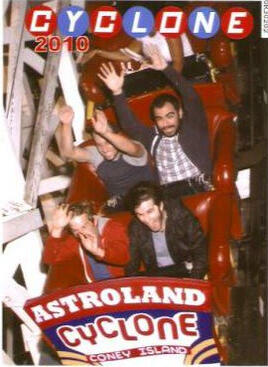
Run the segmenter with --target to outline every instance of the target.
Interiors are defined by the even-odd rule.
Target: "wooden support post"
[[[54,97],[57,84],[57,78],[60,55],[56,53],[48,55],[48,58],[45,70],[44,81],[44,87],[42,91],[37,114],[37,118],[34,130],[34,134],[26,180],[25,197],[26,202],[33,207],[36,207],[39,186],[41,175],[42,166],[52,133],[50,124],[52,111],[54,103]]]
[[[24,89],[23,97],[22,108],[21,129],[22,127],[21,136],[21,154],[20,161],[23,171],[26,167],[27,161],[23,156],[26,149],[28,153],[30,150],[32,138],[36,112],[35,109],[33,97],[27,76],[24,72],[23,79],[23,91]]]
[[[11,0],[4,0],[3,3],[3,15],[4,15],[8,8],[10,1]]]
[[[25,36],[24,27],[24,20],[27,2],[23,1],[12,1],[11,18],[11,24],[12,34],[11,41],[9,45],[9,58],[8,73],[6,109],[7,124],[17,158],[19,159],[20,155],[21,125],[21,111],[23,64],[24,36]]]
[[[42,218],[38,209],[33,210],[29,211],[13,218],[9,220],[3,220],[3,242],[6,243],[11,241],[26,234],[31,231],[38,229],[43,226]]]
[[[75,144],[80,144],[84,140],[83,136],[85,117],[85,108],[78,87],[78,78],[75,63],[71,54],[67,49],[67,45],[64,45],[62,52],[59,69],[59,78],[62,88],[65,100],[65,102],[73,108],[74,112],[74,117],[72,125],[74,134]],[[65,76],[68,75],[68,78]]]
[[[12,360],[5,352],[5,351],[2,350],[2,361],[4,365],[15,365],[15,364]]]
[[[40,74],[42,75],[44,74],[45,64],[45,60],[38,54],[29,48],[25,48],[24,51],[24,62],[28,64],[30,66]]]
[[[51,113],[55,90],[55,84],[54,87],[54,93],[51,89],[53,95],[49,95],[48,89],[46,98],[43,98],[43,104],[41,97],[40,106],[34,131],[34,135],[32,145],[26,180],[25,195],[25,201],[33,207],[36,207],[39,187],[42,176],[42,170],[44,162],[45,157],[48,149],[49,144],[52,138],[57,126],[56,126],[50,122],[56,119],[51,118]]]
[[[45,275],[40,268],[41,256],[43,245],[39,231],[32,231],[43,224],[40,219],[38,226],[34,220],[33,227],[28,227],[29,233],[15,239],[7,244],[1,259],[1,268],[3,273],[2,280],[6,282],[13,277],[19,265],[21,266],[27,288],[32,297],[40,295],[42,290],[45,279]],[[5,121],[0,125],[0,154],[2,174],[0,182],[0,207],[5,208],[11,202],[23,203],[23,199],[25,184],[21,169],[14,153]],[[22,232],[17,235],[22,235]],[[6,218],[7,222],[9,217]]]
[[[26,202],[33,207],[36,207],[37,203],[39,184],[40,184],[42,167],[51,137],[54,133],[54,125],[51,129],[51,116],[54,104],[54,98],[57,85],[57,80],[60,57],[60,53],[50,53],[47,59],[44,74],[44,82],[40,99],[34,133],[29,163],[26,180],[25,197]],[[60,2],[60,8],[68,4],[66,0]]]
[[[85,6],[86,0],[71,0],[71,5],[75,6],[79,6],[83,8],[85,8]]]

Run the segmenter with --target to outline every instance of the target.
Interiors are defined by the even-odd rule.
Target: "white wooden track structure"
[[[39,364],[40,355],[38,344],[40,337],[40,330],[29,318],[23,310],[23,306],[27,299],[41,295],[46,276],[41,267],[41,258],[43,246],[40,230],[46,223],[49,227],[49,214],[56,204],[55,193],[62,195],[70,182],[70,177],[62,174],[52,175],[56,170],[48,170],[47,159],[56,167],[65,163],[48,148],[58,124],[57,111],[57,104],[55,98],[55,92],[59,79],[66,103],[72,106],[75,112],[75,119],[73,124],[74,136],[77,144],[83,140],[84,113],[84,105],[78,90],[78,79],[75,62],[72,54],[63,49],[61,53],[48,54],[46,60],[26,46],[26,41],[34,39],[24,28],[24,17],[28,7],[28,0],[4,0],[2,7],[2,16],[4,29],[3,40],[6,49],[4,56],[8,60],[3,69],[6,78],[4,85],[4,92],[6,96],[6,102],[2,109],[2,122],[0,126],[0,152],[1,162],[0,199],[1,219],[0,236],[3,249],[1,259],[1,295],[4,307],[9,308],[20,318],[25,350],[30,352],[34,366]],[[14,358],[16,352],[13,348],[14,331],[11,322],[4,320],[3,327],[5,331],[5,350],[2,349],[3,364],[14,364]],[[26,63],[42,76],[42,85],[38,108],[36,109],[28,78],[25,72]],[[85,0],[56,0],[42,3],[56,10],[64,6],[73,5],[85,6]],[[20,285],[14,278],[15,273],[20,266],[25,286]],[[23,158],[23,151],[31,147],[30,154],[28,161]],[[45,224],[40,213],[40,205],[44,207]]]

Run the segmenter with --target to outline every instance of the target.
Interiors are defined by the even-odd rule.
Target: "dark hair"
[[[178,110],[180,106],[180,101],[174,95],[166,93],[164,93],[159,95],[158,95],[153,101],[150,107],[150,116],[151,120],[154,120],[154,109],[163,107],[165,103],[171,103],[176,110]]]
[[[134,214],[135,214],[135,210],[141,203],[150,199],[152,199],[156,205],[158,205],[163,201],[163,197],[162,188],[158,185],[154,184],[153,182],[147,181],[142,181],[140,182],[130,189],[125,198],[125,204],[128,209]]]
[[[83,214],[87,214],[88,219],[91,221],[93,220],[93,216],[94,214],[93,210],[93,206],[91,202],[86,201],[83,201],[79,202],[71,203],[68,209],[68,213],[71,212],[72,212],[74,216],[79,216]]]

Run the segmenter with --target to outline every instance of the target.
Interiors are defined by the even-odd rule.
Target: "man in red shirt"
[[[90,203],[84,202],[73,204],[62,204],[57,207],[52,218],[52,225],[49,232],[49,236],[46,242],[43,257],[43,263],[50,265],[47,282],[45,288],[45,293],[72,286],[86,283],[97,280],[101,280],[116,277],[124,276],[124,266],[129,261],[128,246],[127,224],[115,219],[111,219],[99,216],[93,214]]]

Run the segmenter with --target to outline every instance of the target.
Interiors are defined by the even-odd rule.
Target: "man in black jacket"
[[[182,205],[178,199],[173,199],[163,200],[162,189],[158,186],[149,182],[141,182],[132,188],[129,192],[126,199],[129,208],[135,217],[130,224],[129,230],[130,244],[130,261],[126,268],[126,275],[131,276],[139,275],[180,277],[203,278],[207,271],[207,243],[203,232],[197,219]],[[139,272],[142,263],[145,267],[145,272]]]
[[[175,90],[180,94],[182,103],[173,94],[161,94],[155,98],[151,106],[151,117],[156,126],[149,128],[139,122],[128,106],[127,102],[122,89],[124,81],[124,67],[119,76],[111,63],[102,65],[98,76],[112,92],[114,97],[114,103],[121,127],[127,132],[132,139],[139,140],[152,155],[155,159],[158,175],[166,197],[177,197],[182,195],[193,194],[197,192],[210,190],[212,187],[210,179],[211,171],[211,162],[209,148],[209,139],[207,121],[202,103],[191,83],[166,62],[157,48],[147,46],[151,61],[150,67],[156,70],[162,71]]]

